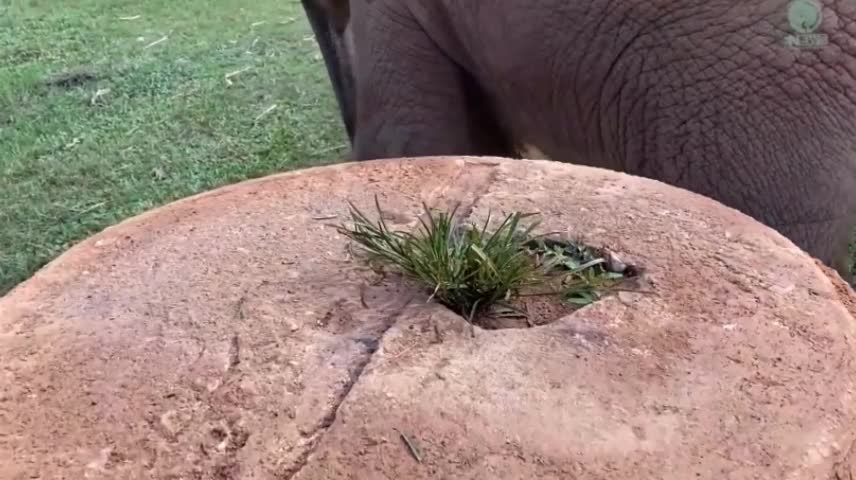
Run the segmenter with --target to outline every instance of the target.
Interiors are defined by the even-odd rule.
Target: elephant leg
[[[442,155],[487,155],[512,156],[513,150],[488,107],[489,103],[472,77],[440,50],[401,1],[355,0],[351,6],[351,26],[353,33],[357,102],[357,126],[354,144],[354,160]]]
[[[337,101],[344,126],[350,142],[353,143],[354,133],[354,116],[355,103],[353,89],[353,80],[347,67],[349,63],[344,47],[344,41],[333,27],[328,13],[318,0],[300,0],[319,46]]]

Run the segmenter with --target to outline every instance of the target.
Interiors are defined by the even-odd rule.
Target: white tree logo
[[[790,4],[788,10],[788,21],[793,30],[802,34],[810,34],[817,30],[822,21],[822,9],[814,0],[793,0]]]
[[[809,48],[818,48],[827,45],[828,41],[828,37],[826,34],[814,33],[820,28],[823,18],[821,5],[814,0],[791,0],[788,7],[787,18],[791,28],[796,34],[787,35],[784,40],[785,45],[791,47],[804,49]]]

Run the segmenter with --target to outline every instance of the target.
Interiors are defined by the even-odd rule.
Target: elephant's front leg
[[[442,52],[412,16],[402,0],[388,1],[377,0],[371,1],[358,0],[353,2],[351,22],[356,76],[357,115],[353,160],[438,155],[492,155],[511,156],[505,136],[493,125],[493,116],[487,112],[476,85],[463,69]]]

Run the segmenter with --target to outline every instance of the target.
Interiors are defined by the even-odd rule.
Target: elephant
[[[333,87],[340,113],[349,141],[353,144],[354,136],[354,112],[355,106],[353,86],[353,75],[350,67],[352,61],[345,55],[353,49],[345,44],[346,35],[352,31],[347,29],[349,17],[349,5],[348,0],[301,0],[305,14],[321,51],[329,77]]]
[[[654,179],[706,196],[742,212],[772,228],[849,280],[848,244],[856,215],[856,2],[818,0],[302,0],[323,54],[352,148],[349,160],[454,155],[521,157],[532,147],[548,159],[610,169]]]

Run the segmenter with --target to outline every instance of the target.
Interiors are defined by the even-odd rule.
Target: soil
[[[602,170],[549,162],[479,158],[429,158],[366,162],[303,170],[227,187],[149,212],[83,241],[0,300],[0,479],[96,479],[467,479],[810,479],[849,478],[854,475],[856,340],[852,289],[781,235],[709,199],[658,182]],[[478,219],[520,211],[541,211],[543,230],[582,235],[586,244],[608,246],[626,263],[645,266],[643,291],[622,291],[569,314],[532,298],[533,321],[556,320],[533,328],[476,328],[402,282],[378,278],[349,258],[336,228],[347,216],[348,200],[369,211],[377,193],[383,205],[395,206],[394,227],[409,227],[425,204],[442,209],[464,201],[462,211]]]
[[[492,330],[510,328],[531,328],[549,324],[555,322],[579,309],[581,306],[567,302],[555,296],[532,296],[528,297],[518,297],[511,300],[507,306],[514,311],[505,313],[508,309],[503,309],[501,313],[489,312],[476,319],[476,323],[482,328]]]
[[[581,305],[574,304],[563,300],[556,295],[547,295],[527,296],[515,296],[508,302],[498,304],[496,309],[477,315],[473,323],[482,329],[491,330],[524,328],[531,328],[546,325],[557,321],[581,308]],[[367,274],[366,282],[384,286],[391,289],[412,287],[417,294],[416,299],[427,301],[430,294],[429,290],[421,289],[415,282],[406,280],[402,276],[386,272],[383,276]],[[435,302],[430,302],[437,307],[449,310],[450,314],[454,314],[452,309]]]

